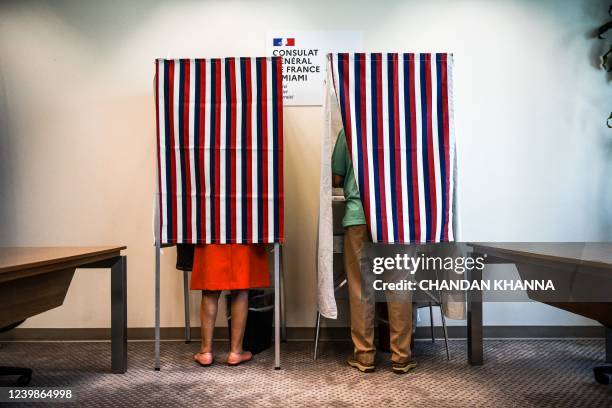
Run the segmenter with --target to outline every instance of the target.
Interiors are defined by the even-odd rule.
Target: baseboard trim
[[[484,326],[484,337],[490,339],[517,338],[605,338],[605,332],[603,326]],[[104,341],[110,339],[110,328],[17,328],[0,334],[0,341]],[[345,341],[350,340],[350,327],[321,327],[320,340],[325,341]],[[314,327],[288,327],[287,332],[287,339],[291,341],[309,341],[314,339]],[[128,328],[128,340],[152,340],[154,336],[154,328]],[[185,338],[185,331],[183,327],[163,327],[161,331],[161,339],[166,340],[181,340]],[[466,326],[448,326],[449,339],[466,339]],[[415,334],[415,339],[427,339],[432,337],[429,327],[418,327]],[[215,332],[215,338],[219,340],[228,340],[228,329],[224,327],[216,327]],[[200,338],[200,332],[199,327],[191,327],[191,339],[196,340]],[[442,328],[438,326],[434,331],[434,337],[443,338]]]

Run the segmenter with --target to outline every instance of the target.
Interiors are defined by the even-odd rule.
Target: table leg
[[[120,256],[111,268],[111,364],[113,373],[125,373],[127,369],[127,256]]]
[[[468,294],[467,311],[467,347],[468,363],[471,365],[483,365],[483,314],[482,291],[472,291]],[[470,282],[482,280],[482,270],[472,269],[468,274]],[[471,255],[476,258],[476,253]]]
[[[285,283],[285,275],[283,265],[283,260],[282,247],[280,247],[280,289],[281,287],[280,294],[280,300],[281,308],[280,306],[281,316],[281,341],[285,343],[287,342],[287,333],[286,320],[287,316],[286,309]]]
[[[606,357],[605,359],[606,363],[612,363],[612,328],[606,326],[605,331],[605,336],[606,334],[605,341],[606,353]]]

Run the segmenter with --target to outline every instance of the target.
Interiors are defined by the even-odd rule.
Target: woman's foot
[[[213,356],[211,352],[199,352],[194,355],[194,360],[199,364],[204,367],[208,367],[208,366],[212,365],[213,361],[214,361]]]
[[[248,351],[242,351],[241,353],[231,352],[228,355],[227,360],[227,364],[230,366],[236,366],[240,364],[251,360],[253,357],[252,353]]]

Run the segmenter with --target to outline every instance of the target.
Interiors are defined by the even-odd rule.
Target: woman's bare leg
[[[231,337],[230,352],[240,354],[244,351],[242,347],[248,312],[248,290],[237,290],[232,292],[231,311]]]
[[[201,338],[202,336],[200,353],[212,353],[212,348],[213,334],[218,308],[218,302],[221,291],[202,291],[201,309],[200,313],[201,321]]]

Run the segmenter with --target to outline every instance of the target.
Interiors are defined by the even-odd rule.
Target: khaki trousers
[[[375,322],[375,294],[372,287],[362,287],[361,264],[361,256],[364,244],[370,241],[369,233],[366,225],[357,225],[345,227],[344,245],[344,265],[348,283],[351,318],[351,334],[354,347],[354,357],[363,364],[369,365],[374,363],[376,350],[374,344]],[[394,292],[392,297],[387,293],[390,334],[390,346],[392,354],[392,361],[396,363],[405,363],[411,359],[412,311],[411,295],[408,290],[398,296],[398,292]]]

